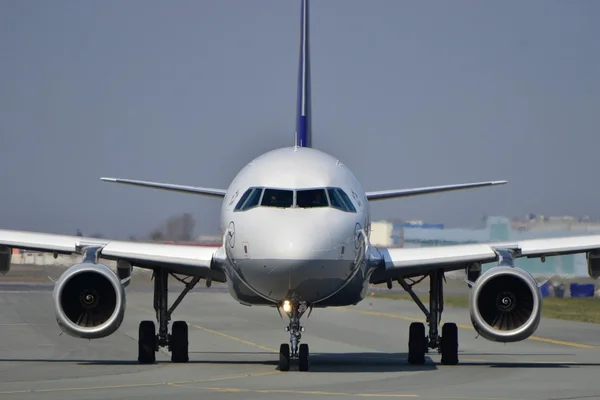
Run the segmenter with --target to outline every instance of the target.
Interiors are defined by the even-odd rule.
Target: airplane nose
[[[335,243],[331,230],[327,225],[324,219],[319,220],[307,221],[299,226],[297,221],[294,223],[287,223],[286,219],[281,219],[259,234],[253,237],[254,245],[253,250],[263,254],[256,254],[257,257],[265,256],[269,255],[268,258],[276,258],[292,260],[296,259],[301,260],[307,260],[318,259],[323,257],[330,258],[326,256],[340,246],[340,243]]]
[[[238,255],[237,270],[240,277],[254,290],[277,301],[287,298],[293,293],[299,294],[307,301],[316,301],[334,292],[350,277],[355,266],[353,262],[354,250],[354,222],[340,223],[340,218],[333,218],[326,210],[314,212],[300,212],[295,214],[293,209],[279,213],[275,210],[269,210],[270,214],[264,225],[251,225],[252,233],[244,229],[243,247],[247,253]],[[239,249],[237,239],[235,247]]]

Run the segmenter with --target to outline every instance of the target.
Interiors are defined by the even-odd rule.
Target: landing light
[[[292,308],[291,303],[287,300],[285,300],[283,304],[283,308],[284,312],[288,313],[290,312]]]

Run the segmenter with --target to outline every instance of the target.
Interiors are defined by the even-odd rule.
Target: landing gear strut
[[[430,302],[429,311],[420,299],[412,289],[413,285],[421,281],[419,281],[409,284],[402,278],[398,281],[402,286],[410,295],[417,305],[424,312],[429,331],[426,336],[425,325],[419,322],[414,322],[410,325],[408,346],[409,350],[408,361],[411,364],[425,364],[425,355],[429,349],[437,349],[441,356],[441,363],[447,365],[454,365],[458,364],[458,329],[456,323],[443,323],[441,336],[439,330],[443,308],[443,288],[444,276],[442,271],[434,271],[429,274],[430,286]]]
[[[309,349],[308,344],[304,343],[300,344],[301,334],[304,330],[300,323],[300,319],[308,308],[305,302],[288,301],[286,300],[283,305],[284,312],[288,315],[290,323],[284,330],[290,334],[290,342],[281,344],[280,347],[278,367],[280,371],[289,371],[290,367],[290,359],[298,359],[298,367],[300,371],[308,371],[309,367]]]
[[[174,321],[170,335],[168,332],[168,324],[171,318],[173,312],[190,290],[192,290],[201,278],[197,276],[186,282],[176,277],[174,277],[187,285],[169,309],[168,304],[168,280],[169,272],[163,268],[156,268],[154,272],[154,309],[156,313],[156,319],[158,323],[158,334],[156,328],[154,321],[142,321],[139,326],[138,355],[138,361],[141,363],[151,363],[155,362],[155,353],[162,347],[167,347],[171,354],[171,358],[172,362],[180,363],[189,361],[188,350],[188,324],[184,321]]]

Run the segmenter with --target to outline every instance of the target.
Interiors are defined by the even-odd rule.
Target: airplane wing
[[[482,182],[436,186],[405,189],[374,191],[366,192],[367,199],[370,201],[413,196],[427,194],[451,191],[470,189],[482,187],[506,184],[508,181],[489,181],[487,182]]]
[[[579,253],[588,253],[600,250],[600,235],[587,235],[589,236],[567,237],[525,240],[510,242],[498,242],[461,245],[439,246],[412,248],[384,248],[376,249],[373,256],[381,265],[371,283],[382,283],[390,279],[427,274],[433,270],[441,269],[447,271],[462,269],[473,263],[486,263],[498,261],[502,258],[501,250],[512,250],[514,258],[537,258]]]
[[[171,272],[205,277],[210,275],[216,281],[224,281],[221,271],[211,269],[213,258],[219,257],[217,247],[178,245],[111,240],[33,232],[6,230],[0,230],[0,246],[52,253],[68,254],[79,253],[82,246],[101,246],[100,258],[111,260],[122,260],[127,261],[133,266],[149,269],[160,266],[166,268]]]
[[[189,193],[221,198],[225,196],[227,191],[223,189],[189,186],[180,185],[146,181],[114,178],[102,177],[101,180],[103,181],[150,188],[187,193]]]

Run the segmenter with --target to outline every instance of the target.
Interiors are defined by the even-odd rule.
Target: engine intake
[[[125,308],[125,291],[118,276],[109,268],[103,264],[87,263],[82,263],[73,266],[63,273],[55,285],[53,293],[57,322],[64,332],[74,337],[92,339],[105,337],[115,332],[120,326],[124,318]]]
[[[526,339],[536,331],[541,318],[541,312],[542,296],[536,281],[531,275],[522,269],[510,267],[495,267],[483,273],[475,283],[470,293],[469,305],[472,324],[479,334],[490,341],[503,342],[514,342]]]

